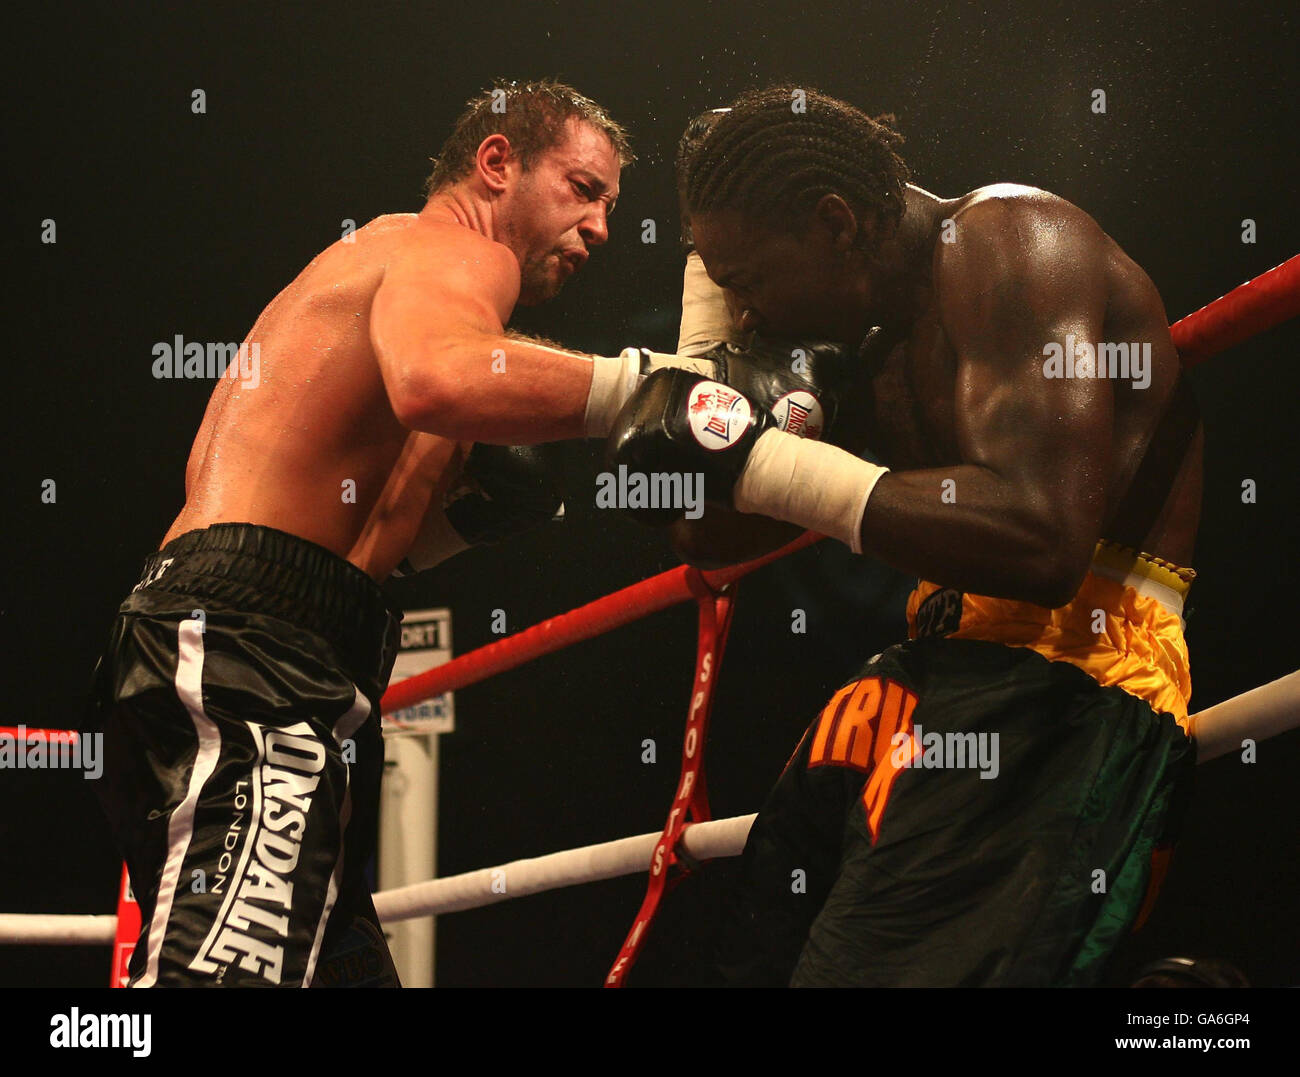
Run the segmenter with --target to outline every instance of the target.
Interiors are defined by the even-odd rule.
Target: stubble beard
[[[562,276],[557,274],[556,266],[552,259],[555,252],[549,252],[540,258],[527,260],[521,269],[521,290],[520,301],[525,305],[534,305],[554,298],[559,294],[564,282]]]

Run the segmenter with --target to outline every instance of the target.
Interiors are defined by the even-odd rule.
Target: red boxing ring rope
[[[383,712],[389,713],[474,683],[575,643],[601,634],[704,593],[720,591],[747,574],[824,538],[809,531],[785,547],[752,561],[715,570],[703,570],[683,565],[656,575],[461,656],[427,672],[415,675],[390,687],[380,701]]]
[[[1185,367],[1191,367],[1225,350],[1300,314],[1300,253],[1282,264],[1243,284],[1171,326],[1171,334]]]

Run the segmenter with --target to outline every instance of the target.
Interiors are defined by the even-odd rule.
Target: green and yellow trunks
[[[1035,986],[1096,984],[1118,944],[1146,916],[1185,808],[1196,754],[1186,729],[1190,681],[1180,615],[1191,573],[1105,542],[1075,600],[1058,611],[919,584],[907,608],[913,638],[872,658],[819,711],[759,813],[745,848],[741,897],[722,940],[723,977],[736,985],[853,986]]]
[[[1104,686],[1116,686],[1149,703],[1154,711],[1171,713],[1188,734],[1188,706],[1191,694],[1189,659],[1184,637],[1183,604],[1196,572],[1105,539],[1097,544],[1091,568],[1072,602],[1055,610],[1023,602],[959,592],[922,580],[908,598],[907,615],[910,639],[937,635],[952,639],[975,639],[1033,649],[1051,661],[1063,661],[1079,667]]]

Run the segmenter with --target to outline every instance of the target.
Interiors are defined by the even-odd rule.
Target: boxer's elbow
[[[1024,593],[1022,599],[1050,609],[1057,609],[1071,602],[1081,587],[1089,569],[1093,546],[1089,545],[1086,551],[1081,553],[1078,542],[1058,541],[1052,544],[1051,548],[1037,557],[1029,559],[1023,582]]]
[[[430,429],[430,425],[445,408],[445,390],[439,384],[440,380],[428,370],[414,364],[406,364],[398,368],[390,367],[384,370],[384,385],[394,417],[402,426],[415,431],[437,432]]]
[[[404,364],[401,368],[386,372],[385,380],[391,407],[398,422],[409,429],[464,440],[473,440],[473,432],[460,429],[467,413],[464,402],[474,396],[468,375],[469,365],[464,360],[466,349],[464,342],[449,340],[430,347],[421,362]]]
[[[1088,573],[1095,548],[1098,528],[1095,508],[1089,499],[1072,500],[1037,492],[1033,484],[1021,483],[1006,488],[1007,496],[998,499],[997,510],[983,517],[1002,553],[984,564],[999,566],[993,572],[993,583],[1001,589],[998,597],[1027,602],[1050,609],[1062,608],[1073,600]],[[993,550],[985,549],[986,559]]]
[[[413,431],[427,431],[431,416],[435,413],[427,398],[414,391],[405,390],[399,393],[390,392],[389,397],[394,416],[403,427]]]
[[[457,389],[444,377],[419,372],[408,374],[389,386],[389,400],[395,417],[401,425],[413,431],[435,434],[461,440],[461,432],[454,429],[456,417],[464,410],[462,393],[462,408],[458,411],[456,405]]]
[[[1019,597],[1023,600],[1048,609],[1057,609],[1068,604],[1077,592],[1083,578],[1071,582],[1071,578],[1059,573],[1047,573],[1026,581]]]

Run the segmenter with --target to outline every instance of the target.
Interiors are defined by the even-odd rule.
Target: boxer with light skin
[[[552,299],[609,236],[609,218],[619,198],[621,166],[632,159],[626,135],[598,106],[568,89],[543,86],[510,90],[500,114],[486,96],[472,103],[437,160],[420,213],[384,215],[324,251],[263,311],[247,338],[260,344],[263,385],[253,392],[232,380],[219,382],[195,440],[186,473],[187,503],[162,541],[217,523],[251,520],[318,543],[383,581],[405,560],[414,569],[429,568],[466,546],[444,520],[440,502],[473,444],[526,445],[603,434],[647,370],[686,363],[707,371],[714,365],[630,347],[619,357],[591,356],[505,330],[514,310]],[[355,502],[340,500],[341,483],[355,482]],[[292,405],[297,425],[286,432],[283,412]],[[251,455],[260,461],[254,475],[243,464]],[[493,127],[515,131],[519,147]]]
[[[505,330],[514,308],[552,299],[606,238],[623,166],[632,160],[626,134],[598,105],[559,82],[512,85],[472,100],[442,148],[420,213],[382,216],[321,252],[263,311],[248,336],[260,348],[260,385],[222,378],[215,387],[185,468],[185,503],[120,609],[96,674],[91,724],[104,732],[105,774],[97,789],[127,863],[145,923],[130,968],[131,985],[394,986],[397,978],[365,882],[383,762],[378,706],[396,653],[400,615],[377,584],[395,573],[428,569],[474,544],[498,541],[549,520],[560,501],[539,442],[606,433],[619,407],[654,363],[678,361],[633,349],[619,357],[587,357]],[[269,790],[250,819],[248,791],[261,775]],[[193,877],[221,879],[221,893],[187,885]],[[275,797],[297,781],[292,801]]]
[[[621,164],[630,157],[625,134],[589,101],[580,109],[557,94],[551,110],[572,114],[555,124],[554,141],[524,157],[503,133],[492,133],[466,148],[458,131],[433,174],[431,195],[419,213],[383,215],[323,252],[266,308],[248,335],[261,346],[264,384],[255,391],[222,380],[211,399],[187,467],[187,502],[162,543],[188,531],[227,521],[252,521],[300,535],[355,563],[376,580],[385,580],[418,540],[422,526],[438,529],[434,544],[443,542],[438,500],[456,474],[470,443],[529,444],[582,436],[593,370],[592,359],[510,333],[505,328],[516,305],[536,305],[554,297],[608,238],[608,216],[618,199]],[[470,129],[497,118],[485,96]],[[338,493],[344,480],[356,482],[356,502],[344,504]],[[506,97],[506,108],[523,111],[523,98]],[[260,467],[250,474],[245,462],[255,455]],[[546,107],[547,95],[538,91],[536,109]],[[296,417],[291,428],[283,420],[289,407]]]
[[[543,81],[494,89],[471,101],[441,149],[420,213],[385,215],[322,251],[262,312],[246,341],[260,350],[260,384],[221,379],[213,392],[186,467],[185,503],[120,610],[96,678],[94,723],[105,731],[104,805],[128,864],[147,924],[130,969],[133,984],[332,983],[365,966],[386,983],[395,978],[364,878],[383,756],[378,706],[394,660],[400,616],[378,582],[435,567],[471,545],[496,542],[547,522],[562,505],[543,442],[607,434],[621,407],[653,369],[678,366],[766,391],[782,379],[744,375],[744,357],[695,358],[629,348],[617,357],[586,356],[505,329],[516,307],[551,300],[607,238],[624,166],[632,160],[626,133],[598,105],[562,83]],[[277,863],[296,866],[258,891],[244,879],[230,879],[231,906],[176,886],[178,878],[216,873],[212,852],[267,878],[275,866],[232,850],[250,831],[234,821],[260,761],[273,759],[281,774],[319,785],[319,794],[296,805],[292,844]]]

